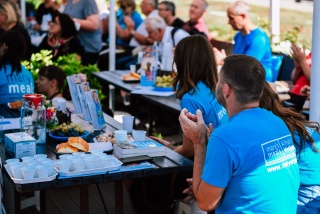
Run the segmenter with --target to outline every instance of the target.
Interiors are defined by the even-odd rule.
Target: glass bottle
[[[21,110],[21,130],[22,130],[34,137],[36,141],[36,144],[42,144],[46,142],[46,109],[44,105],[45,102],[44,95],[40,94],[27,94],[23,95],[23,102]]]

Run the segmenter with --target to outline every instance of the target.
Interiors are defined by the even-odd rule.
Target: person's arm
[[[101,20],[101,26],[102,34],[107,34],[109,31],[109,17],[107,17]]]
[[[116,25],[116,31],[117,37],[118,35],[121,39],[125,40],[129,40],[132,37],[130,33],[133,29],[134,30],[135,23],[134,22],[131,18],[130,16],[124,16],[124,23],[126,24],[126,28],[123,29],[117,22]]]
[[[99,27],[99,15],[97,14],[93,14],[91,15],[86,17],[86,19],[82,19],[74,18],[74,21],[79,23],[82,30],[90,31],[94,31],[98,29]]]
[[[203,120],[201,111],[199,110],[196,111],[196,116],[191,114],[184,108],[181,112],[179,118],[180,124],[183,131],[186,135],[194,144],[194,164],[193,175],[192,188],[194,195],[197,200],[198,205],[200,209],[208,211],[215,209],[218,205],[224,192],[224,188],[220,188],[209,184],[202,180],[201,177],[203,170],[206,153],[208,134],[209,131],[205,124]]]
[[[301,72],[304,72],[303,73],[309,82],[310,82],[311,69],[306,60],[306,56],[304,51],[296,45],[294,44],[292,44],[291,48],[292,52],[292,55],[294,59],[295,68],[294,69],[291,76],[292,77],[292,81],[295,83],[300,75]]]
[[[154,41],[151,38],[144,36],[140,34],[135,31],[131,31],[130,34],[138,41],[140,45],[152,45]]]

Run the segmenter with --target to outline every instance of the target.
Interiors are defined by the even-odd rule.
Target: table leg
[[[89,212],[89,196],[88,185],[82,185],[80,188],[80,213],[83,214],[88,214]]]
[[[40,193],[40,212],[41,214],[45,214],[46,212],[46,192],[45,190],[41,190]]]
[[[148,119],[149,127],[148,131],[148,135],[152,135],[153,131],[153,124],[154,116],[153,118],[154,114],[153,113],[154,107],[153,105],[149,103]]]
[[[116,181],[114,182],[115,186],[115,213],[118,214],[123,214],[123,182],[121,181]]]
[[[109,85],[109,107],[112,112],[116,111],[115,110],[115,87],[113,85]]]
[[[21,193],[19,192],[14,188],[14,209],[16,214],[22,213],[21,212]]]

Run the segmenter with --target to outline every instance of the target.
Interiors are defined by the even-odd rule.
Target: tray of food
[[[172,87],[173,81],[173,77],[169,75],[164,75],[162,76],[157,76],[156,79],[154,86],[153,90],[154,89],[156,91],[173,91],[173,85]]]
[[[115,137],[113,132],[107,132],[102,134],[101,134],[93,138],[93,141],[96,143],[105,143],[109,142],[113,144],[116,143]],[[127,135],[127,142],[132,142],[134,141],[132,137],[130,136],[132,135]]]
[[[49,132],[49,136],[56,140],[61,141],[67,141],[69,137],[77,137],[86,138],[90,133],[82,128],[80,125],[72,123],[68,124],[64,123],[56,127]]]
[[[140,75],[134,72],[130,72],[129,74],[125,74],[121,76],[122,81],[128,83],[139,83],[140,81]]]

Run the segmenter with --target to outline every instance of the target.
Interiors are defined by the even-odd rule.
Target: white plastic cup
[[[47,158],[47,155],[45,154],[35,154],[34,157],[35,160],[44,159],[42,158]]]
[[[113,157],[109,156],[110,155],[106,155],[104,156],[100,156],[99,159],[99,167],[102,168],[106,168],[111,167],[111,165]]]
[[[57,162],[56,161],[55,165],[58,169],[60,172],[69,172],[71,163],[69,160],[61,160]]]
[[[49,176],[50,168],[50,166],[46,165],[40,165],[36,167],[37,175],[38,173],[38,178],[45,178]]]
[[[71,154],[74,156],[82,157],[80,156],[86,153],[85,152],[76,152]]]
[[[130,72],[136,72],[136,65],[134,64],[135,65],[130,65]]]
[[[59,158],[61,160],[67,160],[69,156],[70,157],[73,155],[69,154],[62,154],[64,155],[60,155]]]
[[[36,161],[32,162],[30,162],[26,164],[25,165],[25,166],[30,167],[34,167],[35,168],[40,165],[40,163]]]
[[[146,131],[142,130],[133,130],[132,135],[132,136],[135,142],[136,141],[145,141],[146,135]]]
[[[80,171],[84,170],[85,166],[85,160],[83,159],[76,159],[72,161],[73,167],[74,167],[74,171]]]
[[[92,157],[94,155],[90,154],[83,154],[79,156],[83,159],[89,158],[87,157]]]
[[[13,178],[18,179],[23,179],[23,177],[22,170],[21,170],[23,166],[23,164],[21,165],[17,165],[11,166],[11,169]]]
[[[85,159],[85,165],[86,169],[92,169],[97,168],[98,164],[98,158],[93,156],[91,157],[89,157]]]
[[[126,133],[131,133],[133,128],[134,116],[124,116],[122,117],[123,125],[123,130],[125,130],[128,132]]]
[[[126,143],[127,141],[127,130],[116,130],[115,132],[114,130],[116,142],[119,143]]]
[[[10,158],[12,159],[7,159],[6,162],[10,167],[10,163],[11,164],[15,162],[17,162],[21,161],[17,158]]]
[[[26,156],[21,158],[22,160],[22,162],[24,162],[28,160],[34,160],[34,156]]]
[[[93,153],[92,156],[98,157],[98,158],[102,156],[106,156],[108,154],[104,153]]]
[[[45,157],[40,157],[42,158],[38,158],[37,161],[39,164],[40,164],[45,161],[49,161],[52,159]]]
[[[43,161],[42,164],[43,165],[49,166],[49,176],[51,176],[55,173],[54,166],[54,162],[50,160],[51,161]]]
[[[24,161],[23,160],[23,164],[26,166],[30,165],[31,164],[38,163],[36,160],[32,159],[28,159]]]
[[[35,168],[31,166],[25,166],[21,168],[22,174],[24,179],[30,179],[34,178],[35,170]]]

